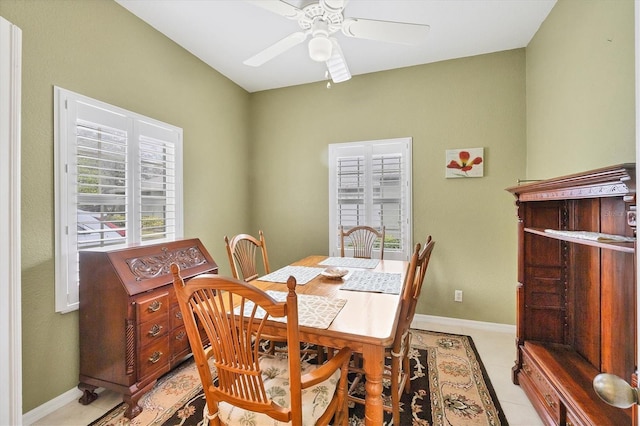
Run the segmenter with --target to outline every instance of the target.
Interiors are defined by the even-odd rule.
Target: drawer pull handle
[[[155,324],[151,327],[151,328],[148,333],[149,336],[154,337],[160,334],[162,330],[163,327],[161,325]]]
[[[551,408],[555,408],[556,404],[554,400],[553,400],[549,394],[545,394],[544,397],[545,401]]]
[[[179,332],[176,336],[176,340],[182,341],[185,337],[186,333],[183,331]]]
[[[159,351],[155,351],[148,359],[149,362],[153,364],[157,363],[160,359],[162,357],[163,353]]]
[[[162,304],[161,302],[156,300],[157,301],[152,302],[148,308],[148,311],[151,312],[155,312],[159,310],[161,308]]]
[[[179,312],[176,312],[175,317],[178,319],[182,320],[183,318],[182,314],[179,310]]]

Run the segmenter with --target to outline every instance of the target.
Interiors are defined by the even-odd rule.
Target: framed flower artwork
[[[469,149],[460,149],[446,150],[446,161],[445,178],[452,178],[483,177],[484,155],[484,148],[471,148]]]

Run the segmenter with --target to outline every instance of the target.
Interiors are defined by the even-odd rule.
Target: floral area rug
[[[411,371],[411,392],[402,396],[401,426],[444,425],[508,425],[471,337],[465,336],[417,330],[412,330]],[[167,426],[205,426],[202,415],[205,402],[196,368],[192,361],[188,360],[159,380],[153,389],[142,397],[139,403],[143,409],[142,413],[132,420],[124,418],[125,404],[119,404],[103,416],[90,424],[90,426],[162,425]],[[350,426],[364,425],[364,406],[355,403],[350,409]],[[385,412],[384,426],[392,423],[391,414]]]

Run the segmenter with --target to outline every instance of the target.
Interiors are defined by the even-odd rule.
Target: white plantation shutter
[[[373,186],[372,205],[373,216],[372,221],[375,227],[385,226],[385,251],[401,250],[403,245],[405,223],[408,223],[405,201],[407,194],[407,187],[403,159],[401,154],[394,153],[388,154],[372,155],[372,182]]]
[[[386,230],[385,247],[385,257],[391,259],[408,259],[411,249],[411,138],[339,144],[329,145],[330,227],[330,255],[339,255],[339,245],[338,230],[341,225],[348,229],[355,226],[364,225],[380,228],[384,225]]]
[[[69,213],[76,215],[77,225],[77,238],[71,238],[69,244],[77,249],[126,243],[126,236],[128,217],[127,204],[128,188],[128,135],[130,131],[127,118],[86,104],[78,102],[75,113],[76,119],[76,132],[67,139],[69,150],[67,175],[71,185],[75,182],[75,199],[68,200],[76,205],[76,209],[69,208]]]
[[[78,308],[79,250],[123,246],[134,243],[158,242],[182,237],[181,159],[182,130],[176,127],[55,87],[56,199],[56,311],[64,313]]]
[[[365,168],[365,161],[364,156],[345,156],[336,159],[336,175],[337,207],[338,223],[348,227],[364,224],[366,222],[365,209],[365,191],[366,187]]]
[[[161,239],[174,238],[176,234],[178,215],[177,209],[178,196],[182,193],[177,191],[177,165],[178,157],[177,142],[178,134],[172,130],[141,121],[139,128],[139,169],[138,173],[140,186],[140,233],[142,241],[149,241]]]

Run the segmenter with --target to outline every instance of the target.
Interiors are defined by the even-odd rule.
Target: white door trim
[[[21,116],[21,46],[22,34],[20,29],[0,16],[0,347],[8,348],[8,351],[0,351],[0,394],[7,396],[0,399],[0,424],[22,425],[22,418],[21,284],[21,236],[20,205],[21,201],[20,180]]]
[[[635,94],[636,130],[636,168],[640,161],[640,42],[637,41],[640,40],[640,0],[634,0],[635,14],[635,86],[636,90]],[[636,329],[640,331],[640,315],[638,315],[640,311],[640,292],[636,290],[637,297],[636,310]],[[636,172],[636,191],[640,186],[640,175]],[[640,257],[636,251],[636,271],[640,265]],[[637,354],[640,354],[640,339],[637,338]],[[638,277],[638,273],[636,272],[636,289],[640,289]],[[637,424],[640,424],[640,410],[637,410]],[[638,200],[636,196],[636,207],[637,209]],[[636,244],[636,250],[638,250],[638,244]],[[639,361],[636,358],[636,366]],[[638,373],[638,369],[636,369],[636,374]],[[627,381],[631,378],[625,378]]]

